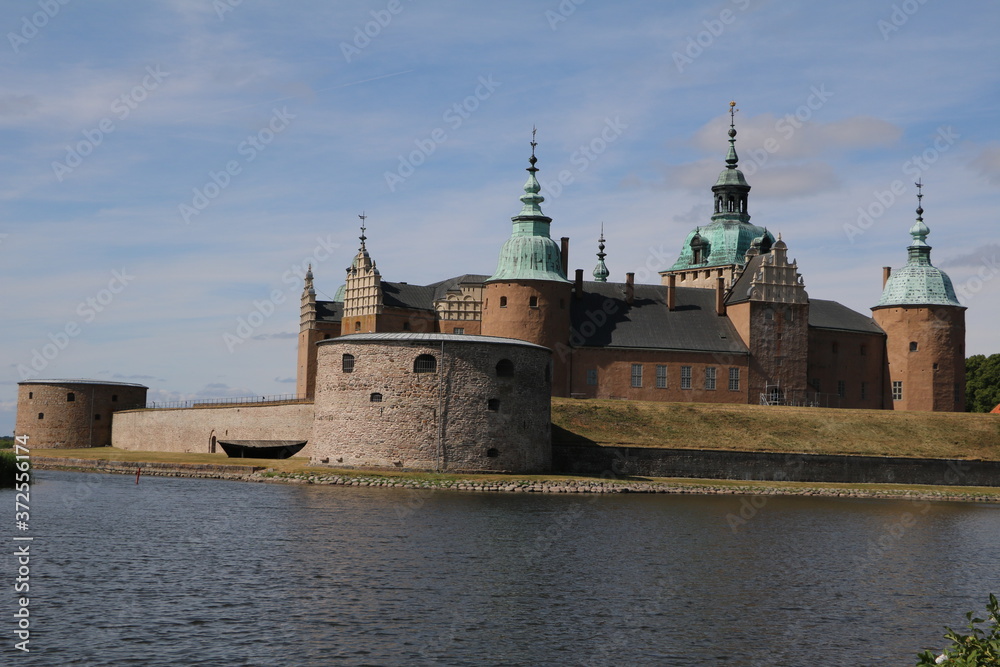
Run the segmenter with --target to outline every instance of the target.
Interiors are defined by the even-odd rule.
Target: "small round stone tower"
[[[931,247],[925,241],[930,232],[922,217],[922,184],[918,182],[918,197],[917,220],[910,230],[911,239],[906,266],[890,274],[887,267],[884,273],[885,279],[881,301],[872,309],[874,321],[886,332],[889,369],[891,406],[897,410],[944,411],[965,411],[965,307],[958,301],[950,277],[930,263]]]
[[[520,339],[554,350],[552,380],[553,394],[559,396],[568,395],[566,364],[561,351],[565,350],[569,338],[571,285],[566,276],[559,246],[550,236],[551,218],[543,214],[540,205],[544,200],[535,175],[537,171],[534,150],[537,144],[533,139],[528,179],[524,186],[524,193],[520,198],[523,205],[521,212],[511,218],[513,225],[512,233],[501,249],[496,271],[485,283],[481,331],[483,335]]]
[[[19,382],[16,424],[16,435],[28,435],[29,449],[101,447],[111,446],[112,416],[115,411],[145,406],[148,387],[138,384],[69,379],[71,380],[32,380]]]

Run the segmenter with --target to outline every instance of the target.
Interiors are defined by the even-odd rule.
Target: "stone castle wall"
[[[309,440],[312,432],[313,403],[293,403],[280,405],[247,405],[168,409],[136,410],[115,413],[111,445],[122,449],[173,452],[222,453],[221,447],[212,448],[216,440]],[[308,444],[297,456],[309,456],[312,444]]]
[[[145,404],[147,387],[120,383],[78,382],[53,380],[45,382],[36,381],[19,383],[16,425],[16,435],[27,435],[29,448],[69,448],[110,446],[112,438],[112,414],[119,409]]]
[[[496,342],[471,336],[384,334],[333,339],[319,344],[315,426],[310,446],[314,459],[332,466],[472,471],[535,472],[547,470],[551,464],[549,350],[515,341]],[[434,360],[434,372],[414,372],[415,359],[423,354]],[[513,375],[498,374],[498,363],[509,361]],[[353,368],[345,373],[344,355],[353,355]]]

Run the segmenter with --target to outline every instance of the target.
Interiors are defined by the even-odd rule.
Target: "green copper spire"
[[[712,187],[714,207],[710,225],[700,227],[689,233],[685,240],[678,258],[670,271],[721,266],[744,265],[746,253],[756,241],[763,252],[769,250],[775,239],[765,228],[751,224],[748,209],[748,194],[751,188],[738,167],[738,157],[735,146],[736,134],[735,124],[736,102],[728,104],[731,120],[729,132],[729,146],[725,167]]]
[[[906,266],[892,273],[886,283],[880,300],[876,307],[908,305],[938,305],[961,306],[955,293],[951,279],[947,274],[931,264],[930,255],[931,247],[925,241],[930,232],[922,217],[922,181],[915,183],[918,189],[917,219],[909,231],[912,241],[908,249],[908,260]]]
[[[599,250],[597,254],[599,261],[593,272],[593,277],[596,282],[606,282],[610,274],[604,260],[607,254],[604,252],[605,246],[605,240],[603,232],[603,224],[602,222],[601,230],[601,234],[599,238]]]
[[[569,283],[562,269],[560,250],[556,242],[551,239],[549,228],[552,219],[543,214],[540,205],[544,200],[537,179],[535,129],[533,129],[531,145],[532,149],[528,179],[524,186],[524,194],[519,197],[523,206],[519,214],[511,218],[513,225],[511,236],[504,244],[501,250],[496,271],[487,281],[526,280],[543,280]]]

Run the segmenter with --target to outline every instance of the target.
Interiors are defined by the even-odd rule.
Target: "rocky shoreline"
[[[500,481],[464,479],[437,480],[396,476],[389,477],[359,473],[355,475],[290,473],[279,472],[266,468],[242,465],[223,465],[118,461],[45,457],[33,457],[33,466],[40,469],[55,469],[135,475],[139,470],[143,476],[187,477],[265,483],[304,484],[391,488],[414,490],[441,490],[488,493],[597,494],[629,493],[652,494],[685,494],[861,498],[1000,503],[1000,494],[906,489],[869,489],[854,487],[818,487],[749,485],[675,481],[663,482],[630,480],[616,477],[590,480],[506,480]]]

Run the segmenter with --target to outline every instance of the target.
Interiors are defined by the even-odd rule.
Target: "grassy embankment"
[[[688,448],[943,458],[987,459],[1000,460],[1000,419],[996,415],[921,413],[768,407],[737,405],[676,404],[553,399],[554,439],[558,442],[590,442],[608,446]],[[252,465],[272,469],[279,475],[338,474],[395,479],[417,479],[435,483],[462,480],[503,482],[508,480],[563,481],[594,478],[563,475],[488,475],[342,470],[309,466],[303,457],[281,460],[229,459],[223,454],[148,452],[126,451],[112,448],[41,450],[35,455],[86,459],[167,463]],[[900,490],[899,485],[812,483],[723,480],[656,480],[684,486],[710,485],[717,487],[801,488],[883,490]],[[974,490],[966,487],[947,487],[948,491],[959,493]],[[913,486],[912,491],[940,489],[945,487]]]
[[[589,442],[609,446],[653,447],[875,456],[1000,460],[1000,417],[991,414],[900,412],[876,410],[851,410],[724,404],[666,403],[557,399],[551,404],[555,443]]]

